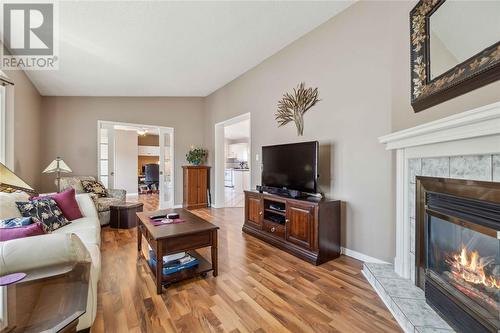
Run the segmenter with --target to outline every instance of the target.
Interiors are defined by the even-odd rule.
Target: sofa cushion
[[[8,193],[0,192],[0,219],[5,219],[17,217],[22,217],[18,208],[17,209],[16,201],[24,201],[28,200],[29,196],[27,193],[23,192]]]
[[[48,233],[56,230],[70,223],[64,216],[62,212],[55,201],[50,198],[45,199],[39,199],[26,202],[16,202],[17,207],[23,216],[28,217],[35,217],[48,227]]]
[[[71,188],[59,193],[53,194],[43,197],[32,197],[31,200],[46,198],[52,198],[57,204],[65,217],[70,221],[81,218],[82,214],[79,207],[75,197],[75,189]]]
[[[118,204],[123,202],[120,198],[104,197],[102,198],[98,198],[97,201],[97,208],[98,212],[109,211],[111,205]]]
[[[95,178],[91,176],[74,176],[72,177],[61,177],[60,182],[61,190],[64,190],[69,188],[73,188],[75,189],[77,194],[86,193],[84,189],[83,188],[81,181],[84,180],[95,180]]]
[[[41,235],[45,234],[44,228],[41,222],[36,222],[26,226],[22,226],[13,228],[0,228],[0,241],[7,241],[22,238],[34,236]]]
[[[81,183],[85,192],[90,193],[94,193],[98,195],[100,197],[108,197],[108,193],[104,185],[97,181],[93,180],[82,180]]]
[[[71,233],[75,234],[82,240],[85,245],[95,245],[99,247],[101,242],[100,235],[100,225],[99,220],[94,217],[85,218],[85,217],[83,218],[72,221],[72,223],[54,231],[54,233]]]

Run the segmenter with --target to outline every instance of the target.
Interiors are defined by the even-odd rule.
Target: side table
[[[125,203],[110,205],[110,227],[113,228],[129,229],[137,226],[137,217],[136,212],[143,212],[143,203],[131,202],[125,202]]]

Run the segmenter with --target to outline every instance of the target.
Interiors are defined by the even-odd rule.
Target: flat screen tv
[[[285,188],[310,193],[317,193],[318,165],[318,155],[319,143],[316,141],[299,143],[267,146],[262,147],[262,161],[263,165],[262,174],[262,185],[277,188]]]

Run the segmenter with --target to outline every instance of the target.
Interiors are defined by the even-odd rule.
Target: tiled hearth
[[[371,284],[385,303],[405,332],[417,333],[440,332],[453,332],[449,325],[426,303],[424,292],[415,285],[415,208],[416,176],[423,176],[500,182],[500,102],[409,129],[387,135],[380,138],[380,142],[386,145],[386,149],[396,151],[396,253],[394,265],[369,263],[365,263],[363,272]]]
[[[385,264],[366,263],[363,269],[363,273],[405,332],[424,333],[429,333],[433,332],[440,333],[450,333],[454,332],[450,326],[426,303],[424,292],[408,279],[405,279],[395,273],[393,265]]]

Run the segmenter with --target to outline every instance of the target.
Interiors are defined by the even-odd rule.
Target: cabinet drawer
[[[164,241],[164,251],[171,253],[176,251],[179,252],[211,246],[212,244],[211,232],[201,232],[201,233],[183,236],[175,237]]]
[[[280,225],[276,223],[272,223],[265,221],[263,221],[263,230],[267,232],[272,234],[277,237],[285,238],[285,226]]]

